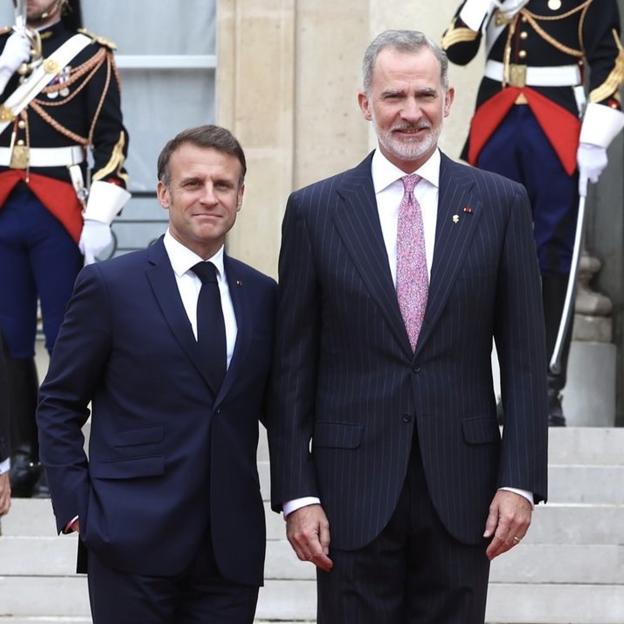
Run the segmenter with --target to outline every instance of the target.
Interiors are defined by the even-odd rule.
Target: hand
[[[588,143],[580,143],[577,152],[577,162],[579,170],[579,195],[586,197],[588,181],[595,183],[597,182],[601,173],[606,167],[608,163],[606,148]]]
[[[7,514],[9,510],[11,503],[11,488],[10,484],[9,473],[7,472],[0,475],[0,516]]]
[[[96,256],[109,246],[112,242],[112,235],[110,227],[108,224],[86,218],[79,243],[79,247],[85,258],[85,265],[95,262]]]
[[[532,508],[528,500],[521,495],[504,490],[498,490],[490,506],[485,528],[484,537],[488,538],[493,537],[486,551],[486,555],[490,561],[514,547],[523,539],[531,522]]]
[[[333,563],[328,556],[330,539],[329,523],[321,505],[315,504],[299,508],[288,515],[286,519],[287,525],[287,537],[298,558],[303,561],[310,561],[323,571],[328,572],[332,569]]]
[[[31,46],[30,41],[24,32],[14,32],[7,40],[6,44],[0,57],[0,68],[8,73],[13,74],[19,68],[21,64],[29,60],[31,53]]]
[[[80,526],[79,519],[76,519],[69,527],[72,532],[80,533]]]

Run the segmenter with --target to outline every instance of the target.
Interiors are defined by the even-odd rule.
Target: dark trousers
[[[88,554],[88,582],[93,624],[253,624],[259,588],[255,586],[245,586],[232,583],[220,576],[207,539],[198,549],[196,557],[187,570],[178,575],[163,577],[130,574],[109,568],[90,550]]]
[[[78,247],[61,224],[41,203],[26,185],[20,183],[15,188],[4,206],[0,207],[0,329],[6,342],[10,356],[16,359],[27,359],[33,357],[36,326],[37,299],[40,298],[47,351],[51,351],[63,318],[66,304],[72,292],[75,279],[82,266],[83,260]]]
[[[534,233],[541,272],[567,275],[570,270],[578,206],[578,175],[568,175],[528,105],[515,105],[484,147],[479,156],[477,164],[481,168],[501,174],[524,185],[527,190],[533,211]]]
[[[330,573],[318,572],[318,624],[483,624],[484,620],[489,570],[489,562],[485,555],[486,542],[476,546],[461,544],[449,535],[440,522],[431,502],[425,481],[419,453],[415,442],[405,484],[396,509],[388,525],[372,543],[357,551],[342,551],[330,548],[330,555],[335,565]]]

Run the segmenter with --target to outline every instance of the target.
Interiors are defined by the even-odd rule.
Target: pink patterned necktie
[[[400,204],[399,210],[397,236],[397,263],[396,286],[398,301],[412,349],[415,350],[416,345],[424,317],[428,293],[428,275],[425,250],[424,229],[421,208],[413,193],[415,187],[421,179],[417,174],[411,174],[401,178],[404,186],[404,194]]]

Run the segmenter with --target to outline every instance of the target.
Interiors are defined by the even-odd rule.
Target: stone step
[[[624,505],[624,465],[605,465],[599,466],[570,464],[566,465],[555,465],[551,464],[548,471],[549,485],[549,501],[560,503],[606,503]]]
[[[624,428],[574,427],[549,428],[549,463],[554,464],[614,465],[624,465]]]
[[[487,621],[503,624],[597,624],[622,624],[624,620],[624,586],[589,584],[525,584],[491,583],[489,590]],[[85,577],[5,577],[0,584],[0,615],[7,616],[31,617],[38,616],[48,618],[58,616],[79,618],[89,617],[86,581]],[[311,580],[269,581],[261,590],[257,613],[258,619],[287,621],[314,620],[316,596],[315,582]],[[24,596],[30,597],[25,602]]]
[[[602,545],[615,544],[624,544],[624,505],[563,504],[550,503],[536,507],[532,524],[524,543],[537,544],[573,544],[577,545],[590,544]],[[56,536],[56,530],[49,500],[40,500],[14,499],[9,514],[3,518],[0,525],[3,537],[25,537],[29,536],[50,537]],[[280,540],[285,538],[285,524],[281,516],[271,511],[269,505],[265,502],[265,511],[268,539]],[[58,539],[73,539],[67,535]]]
[[[624,545],[550,545],[524,543],[493,562],[491,577],[492,582],[624,584]],[[0,576],[71,576],[75,570],[77,537],[72,536],[57,537],[7,537],[0,539]],[[315,570],[312,564],[299,561],[287,540],[270,540],[267,544],[267,552],[264,577],[275,580],[314,580]]]

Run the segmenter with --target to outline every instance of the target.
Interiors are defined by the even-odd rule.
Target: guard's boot
[[[553,352],[561,320],[567,287],[568,277],[564,275],[552,273],[544,273],[542,277],[542,289],[546,336],[546,346],[549,362]],[[562,345],[560,362],[561,366],[560,372],[555,374],[548,370],[548,426],[566,426],[566,421],[562,407],[562,392],[566,383],[566,373],[572,333],[572,322],[570,324]]]
[[[6,357],[9,386],[9,406],[11,422],[12,458],[11,462],[10,479],[13,496],[17,498],[26,498],[32,495],[33,489],[41,474],[41,467],[39,461],[37,429],[35,417],[38,391],[38,379],[34,358],[20,359]]]

